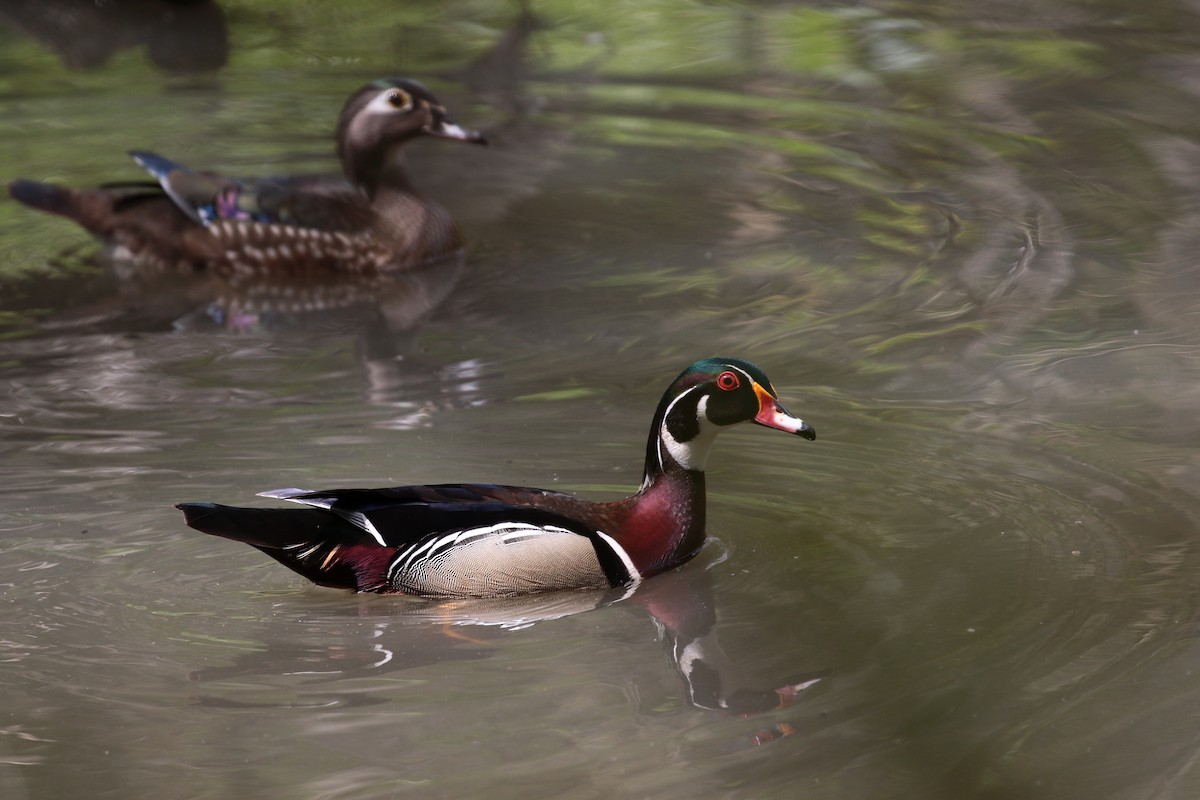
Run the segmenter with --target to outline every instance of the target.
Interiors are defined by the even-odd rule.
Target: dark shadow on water
[[[144,47],[150,63],[161,70],[178,73],[204,72],[220,69],[226,65],[229,53],[229,42],[224,13],[216,0],[120,0],[116,2],[76,2],[72,0],[6,0],[0,7],[0,25],[30,37],[57,53],[67,67],[77,70],[95,69],[103,66],[121,50]]]

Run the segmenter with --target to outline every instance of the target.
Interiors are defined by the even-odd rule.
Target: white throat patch
[[[675,461],[688,470],[703,471],[711,447],[719,428],[707,419],[706,412],[708,396],[701,397],[697,405],[697,418],[699,433],[689,442],[679,442],[673,437],[668,429],[666,421],[677,402],[699,387],[695,387],[679,395],[668,407],[659,431],[659,463],[663,466],[663,446]]]

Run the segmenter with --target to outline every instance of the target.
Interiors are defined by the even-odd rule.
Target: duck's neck
[[[643,576],[655,574],[677,566],[695,555],[705,540],[705,479],[703,471],[672,468],[657,475],[632,498],[632,506],[621,544],[629,553]]]
[[[705,480],[704,465],[716,431],[714,426],[671,422],[672,419],[696,420],[694,402],[685,412],[676,415],[671,404],[663,404],[656,415],[649,437],[643,484],[632,500],[633,505],[626,535],[622,539],[622,544],[630,553],[643,576],[669,569],[687,560],[698,551],[705,539]]]
[[[342,150],[343,170],[349,181],[360,189],[373,201],[381,193],[393,193],[410,194],[414,193],[406,168],[406,162],[401,150],[401,143],[394,143],[388,148],[378,148],[367,151],[358,152]]]
[[[692,399],[685,393],[670,402],[661,404],[652,426],[648,440],[642,490],[644,491],[662,475],[676,471],[695,472],[702,474],[718,428],[710,423],[698,421],[703,415],[706,398]]]

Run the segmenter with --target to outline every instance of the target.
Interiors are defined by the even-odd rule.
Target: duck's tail
[[[336,515],[315,509],[266,509],[234,507],[208,503],[182,503],[175,506],[184,513],[187,525],[200,531],[249,544],[308,579],[320,585],[364,592],[388,592],[387,569],[396,552],[395,548],[381,546],[359,529]]]
[[[76,219],[78,215],[79,202],[76,191],[65,187],[24,179],[18,179],[11,182],[8,187],[9,195],[14,199],[26,205],[39,210]]]
[[[25,179],[17,179],[8,184],[8,192],[10,197],[31,208],[71,219],[92,233],[102,236],[108,232],[118,212],[129,205],[163,195],[158,185],[147,182],[112,184],[90,189],[77,189]]]

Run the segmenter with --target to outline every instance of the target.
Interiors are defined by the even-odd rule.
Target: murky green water
[[[416,180],[455,213],[473,246],[464,271],[414,276],[379,317],[361,310],[218,324],[203,283],[117,281],[95,262],[96,247],[68,223],[0,202],[0,688],[0,790],[4,797],[436,797],[1193,798],[1199,790],[1196,673],[1200,512],[1195,230],[1200,168],[1200,10],[1190,3],[618,4],[612,7],[535,2],[543,27],[521,40],[517,7],[501,3],[361,4],[353,14],[318,5],[223,3],[224,40],[203,40],[196,20],[182,39],[225,66],[203,74],[164,71],[142,40],[176,41],[146,22],[57,37],[20,2],[0,13],[0,161],[5,175],[82,184],[139,177],[125,150],[150,147],[197,166],[250,173],[331,171],[329,132],[343,97],[370,77],[406,73],[430,83],[463,123],[489,131],[488,150],[426,142],[411,149]],[[445,607],[315,588],[249,549],[185,529],[175,501],[252,502],[254,491],[469,480],[538,485],[612,498],[639,482],[645,429],[662,387],[686,363],[717,352],[754,359],[821,437],[813,444],[748,426],[722,436],[710,462],[710,544],[700,558],[613,605],[590,595]]]

